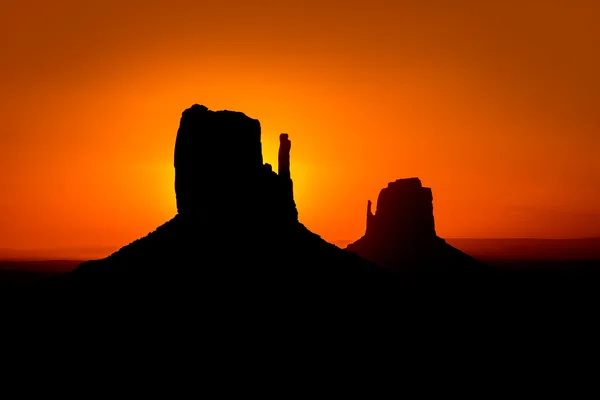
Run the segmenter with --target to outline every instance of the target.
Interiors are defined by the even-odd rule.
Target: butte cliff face
[[[234,224],[240,228],[259,221],[263,224],[290,224],[296,222],[298,217],[294,200],[289,162],[291,144],[286,133],[280,136],[279,167],[279,174],[275,173],[269,164],[263,164],[260,122],[240,112],[226,111],[212,111],[201,105],[195,105],[183,112],[177,135],[174,155],[175,177],[175,186],[178,214],[186,218],[200,219],[205,226],[224,227]]]
[[[367,206],[366,232],[364,236],[355,242],[348,245],[346,249],[380,265],[399,271],[426,271],[452,268],[454,264],[459,268],[466,264],[475,264],[475,260],[449,245],[436,235],[433,208],[433,197],[431,188],[423,187],[419,178],[397,179],[386,186],[378,195],[376,212],[372,213],[372,204],[369,199]]]

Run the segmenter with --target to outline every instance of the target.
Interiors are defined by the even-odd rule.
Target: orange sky
[[[292,141],[292,173],[301,221],[327,240],[356,239],[364,233],[366,199],[375,200],[380,189],[396,178],[416,176],[433,189],[436,226],[441,237],[575,237],[600,236],[600,7],[596,1],[366,1],[245,1],[213,2],[193,1],[58,0],[3,3],[0,15],[0,248],[30,248],[120,246],[144,235],[175,215],[173,148],[181,111],[193,104],[240,111],[262,122],[264,158],[276,166],[278,133],[288,132]]]

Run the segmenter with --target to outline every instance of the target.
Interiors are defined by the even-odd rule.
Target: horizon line
[[[600,240],[600,236],[588,236],[584,237],[567,237],[569,238],[561,237],[548,238],[538,237],[441,237],[445,240],[452,240],[456,239],[463,240],[539,240]],[[117,245],[99,245],[96,247],[43,247],[32,248],[4,247],[0,248],[0,253],[4,251],[17,251],[21,252],[26,251],[55,251],[76,250],[80,251],[84,250],[95,251],[102,249],[107,250],[114,248],[120,248],[128,244],[119,244]],[[335,242],[354,241],[359,239],[336,239],[331,241],[331,243]]]

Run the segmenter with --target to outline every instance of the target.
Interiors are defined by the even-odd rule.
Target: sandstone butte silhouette
[[[448,245],[435,234],[431,190],[423,187],[418,179],[399,180],[391,184],[379,195],[376,214],[372,214],[369,201],[366,235],[344,250],[327,242],[300,223],[294,199],[290,162],[291,142],[287,134],[281,134],[277,173],[263,161],[260,122],[238,111],[212,111],[204,106],[196,104],[183,112],[175,142],[174,157],[177,215],[148,235],[129,244],[104,259],[84,262],[77,269],[46,284],[40,291],[46,299],[63,299],[60,309],[87,307],[91,304],[104,308],[112,305],[122,311],[124,306],[139,303],[161,305],[176,303],[179,312],[200,304],[215,304],[221,307],[249,307],[253,304],[272,313],[308,312],[326,315],[331,307],[353,313],[360,309],[372,311],[407,306],[406,298],[419,299],[410,311],[417,312],[429,302],[436,307],[440,297],[450,305],[450,296],[457,301],[481,294],[486,283],[481,278],[484,269],[471,258]]]
[[[419,178],[399,179],[391,183],[378,194],[376,214],[372,213],[372,202],[368,199],[366,218],[366,231],[363,237],[345,247],[348,251],[356,253],[362,257],[377,264],[405,274],[436,273],[446,273],[457,274],[461,272],[476,274],[484,269],[485,265],[448,244],[436,234],[433,210],[433,197],[431,188],[423,187]]]
[[[242,307],[259,304],[272,312],[317,310],[325,316],[327,307],[343,307],[353,311],[376,304],[392,304],[401,293],[398,289],[399,281],[392,272],[327,242],[300,223],[294,199],[290,165],[291,142],[287,134],[281,134],[278,158],[278,172],[263,161],[260,122],[240,112],[228,111],[213,111],[196,103],[182,113],[175,144],[174,159],[177,215],[148,235],[129,244],[104,259],[84,262],[77,269],[54,280],[41,290],[45,297],[66,299],[60,307],[72,308],[91,303],[104,307],[112,303],[121,311],[126,304],[153,302],[158,305],[177,303],[178,309],[197,304]]]
[[[47,342],[59,351],[47,359],[57,360],[72,351],[84,356],[76,365],[100,387],[109,381],[102,358],[112,373],[120,368],[122,376],[131,377],[134,371],[148,377],[138,388],[154,388],[147,379],[161,380],[171,369],[178,378],[206,374],[187,365],[203,365],[207,371],[229,371],[232,362],[241,367],[234,376],[252,376],[261,361],[272,364],[269,374],[294,375],[306,360],[310,369],[319,368],[323,355],[336,349],[338,365],[356,357],[359,350],[386,355],[397,344],[402,353],[387,360],[413,369],[420,363],[438,359],[446,350],[458,350],[448,360],[463,360],[468,350],[492,350],[516,332],[535,325],[543,313],[553,323],[564,297],[542,308],[538,291],[532,290],[533,280],[524,280],[522,293],[532,293],[533,302],[524,305],[522,296],[506,309],[504,301],[514,296],[515,285],[506,288],[507,280],[496,281],[496,274],[449,274],[453,260],[467,263],[455,271],[468,271],[472,260],[449,246],[435,234],[431,191],[422,187],[417,179],[399,180],[380,192],[375,215],[368,208],[366,234],[346,251],[328,243],[299,223],[290,170],[291,141],[285,133],[280,136],[278,174],[262,158],[260,122],[236,111],[211,111],[197,103],[183,112],[175,144],[175,186],[178,215],[143,238],[137,240],[104,259],[85,262],[74,271],[51,280],[19,300],[28,304],[26,312],[17,311],[17,320],[6,323],[26,345],[17,347],[23,360],[23,349],[31,348],[41,353]],[[410,279],[418,263],[428,272],[423,279]],[[534,331],[536,339],[551,331],[544,326]],[[571,288],[560,286],[569,296],[580,291],[581,286]],[[455,361],[441,370],[443,376],[457,367]],[[353,250],[388,267],[383,267],[362,258]],[[570,317],[574,307],[562,313]],[[523,344],[520,335],[513,343]]]

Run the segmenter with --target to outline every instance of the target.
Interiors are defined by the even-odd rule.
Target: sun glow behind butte
[[[3,194],[0,206],[0,248],[124,245],[174,216],[173,148],[181,111],[197,102],[214,109],[238,110],[261,121],[264,160],[277,167],[278,133],[288,132],[292,141],[291,168],[300,220],[327,240],[356,239],[364,232],[366,199],[375,199],[381,187],[398,178],[416,176],[433,189],[437,232],[443,237],[569,237],[600,236],[600,167],[599,58],[596,45],[600,42],[597,2],[463,2],[450,6],[443,2],[410,5],[380,1],[346,4],[325,1],[228,3],[87,1],[61,1],[32,4],[11,3],[0,17],[0,43],[5,61],[0,68],[0,114],[3,124],[0,146]],[[217,202],[217,193],[208,193]]]

